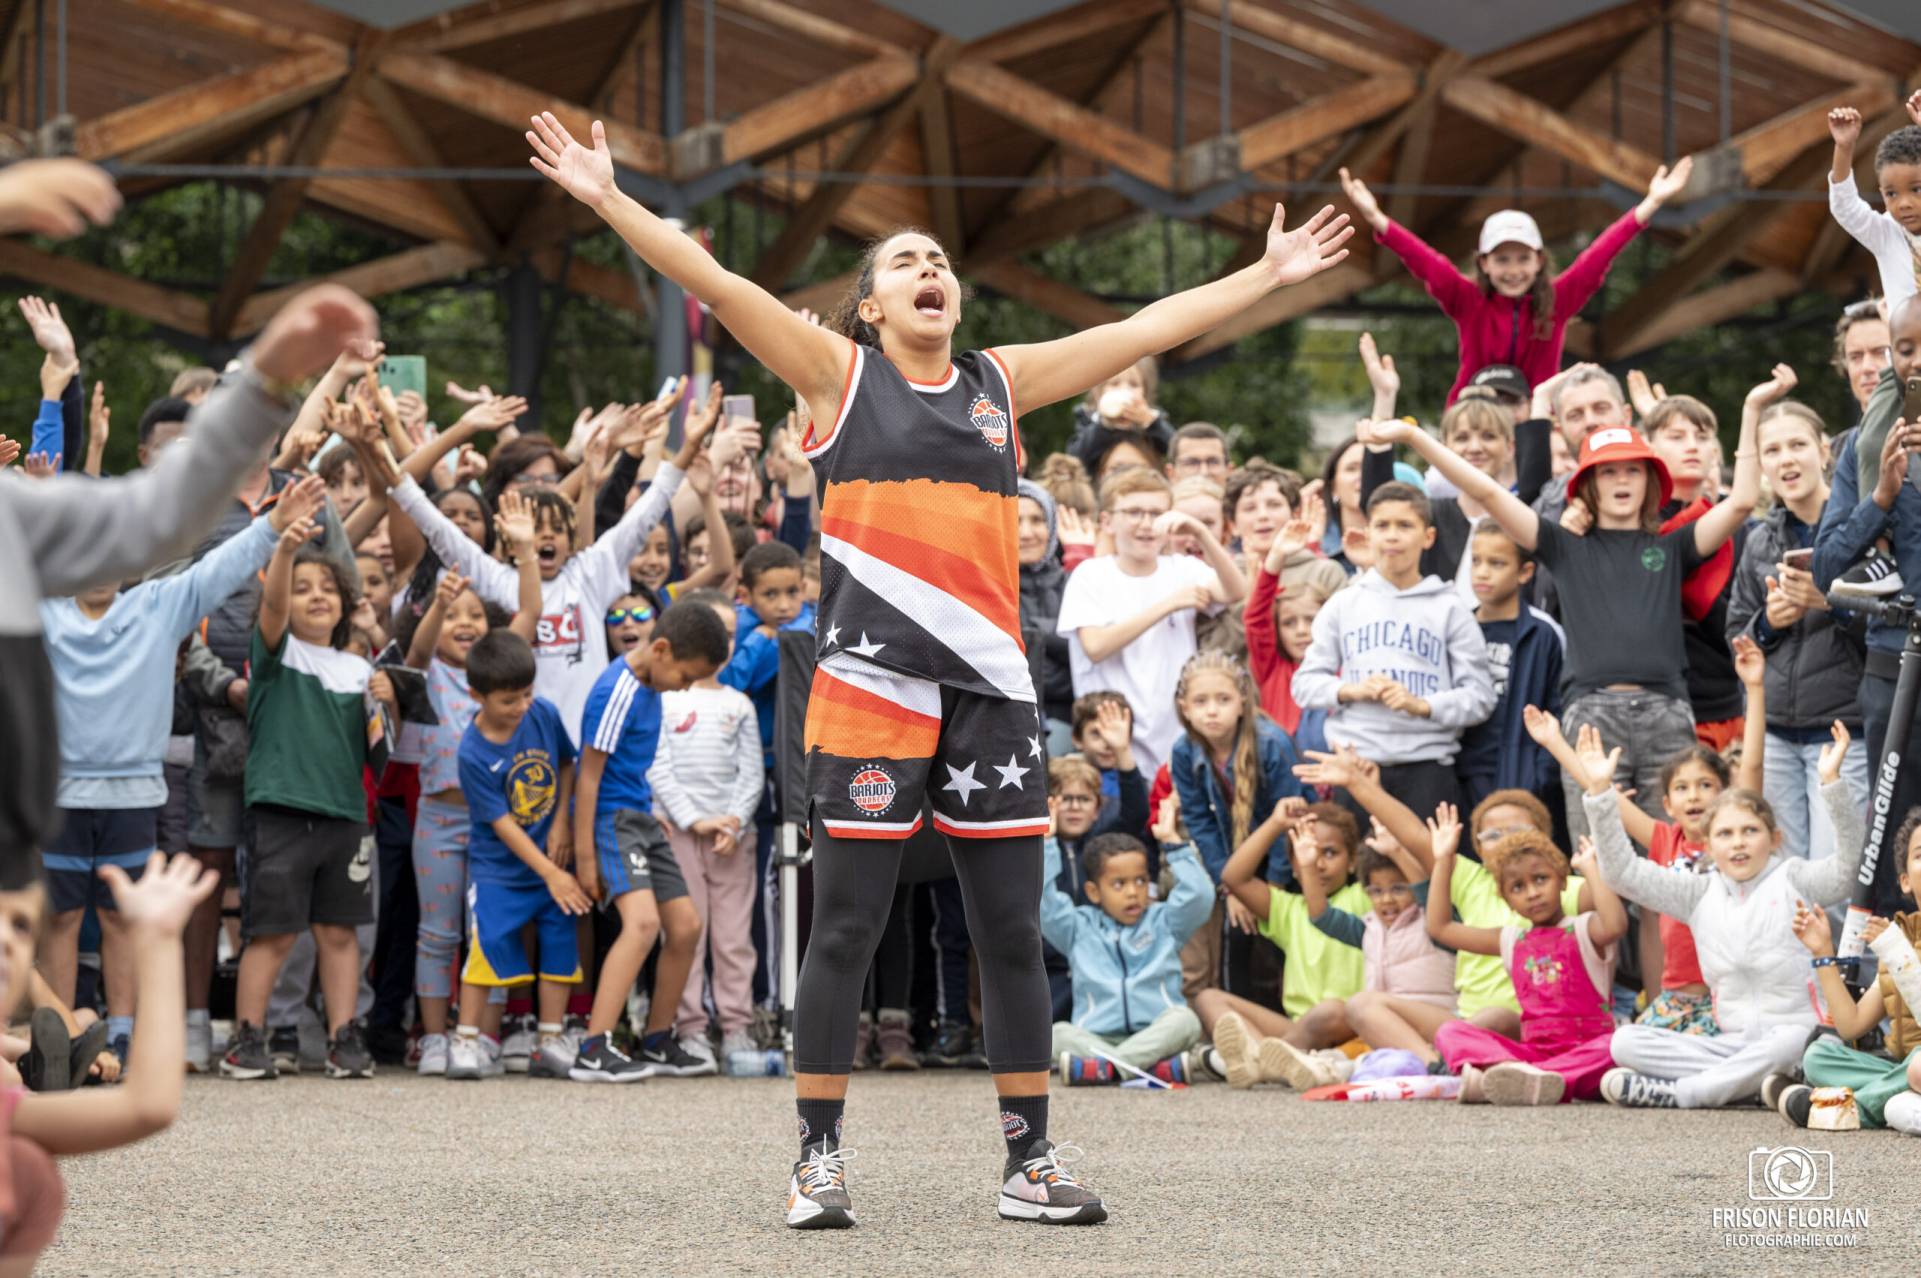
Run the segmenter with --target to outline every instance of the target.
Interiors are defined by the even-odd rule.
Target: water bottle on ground
[[[725,1072],[732,1077],[781,1077],[786,1075],[787,1071],[784,1053],[777,1049],[743,1049],[728,1053]]]

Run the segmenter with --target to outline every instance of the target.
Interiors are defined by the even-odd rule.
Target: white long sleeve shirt
[[[1921,290],[1921,239],[1911,234],[1885,212],[1878,212],[1861,197],[1851,174],[1839,182],[1829,181],[1829,201],[1832,217],[1857,241],[1869,250],[1876,260],[1883,294],[1892,312],[1899,303]]]
[[[705,818],[738,815],[744,828],[751,826],[763,792],[764,774],[756,711],[751,701],[735,688],[695,688],[663,693],[661,727],[654,762],[647,775],[657,809],[682,830]]]
[[[571,736],[578,741],[587,695],[609,662],[604,617],[608,605],[631,589],[627,567],[654,526],[664,517],[684,474],[670,463],[663,463],[646,493],[629,508],[621,520],[589,546],[572,555],[542,587],[542,610],[534,646],[537,663],[535,694],[555,703]],[[411,476],[390,493],[443,562],[471,580],[476,594],[484,601],[513,611],[519,607],[518,570],[491,557],[435,507]]]

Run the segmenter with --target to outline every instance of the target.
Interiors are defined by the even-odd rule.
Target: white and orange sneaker
[[[846,1161],[855,1156],[855,1151],[845,1148],[827,1148],[823,1146],[814,1149],[794,1166],[786,1212],[786,1225],[798,1229],[828,1229],[852,1227],[856,1222],[846,1184]]]
[[[1025,1157],[1008,1161],[999,1203],[999,1214],[1002,1218],[1048,1224],[1093,1224],[1105,1221],[1108,1215],[1099,1196],[1079,1182],[1065,1164],[1077,1160],[1083,1152],[1073,1144],[1056,1146],[1042,1138],[1030,1146]]]

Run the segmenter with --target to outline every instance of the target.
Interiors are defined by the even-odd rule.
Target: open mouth
[[[1791,471],[1783,470],[1778,477],[1778,486],[1784,488],[1789,487],[1797,483],[1801,477],[1799,470]]]
[[[917,312],[925,316],[938,318],[944,315],[945,307],[945,293],[937,284],[930,284],[917,291],[913,304]]]
[[[538,560],[543,568],[555,566],[558,560],[558,547],[551,543],[545,543],[538,546],[536,552]]]
[[[465,646],[471,645],[477,641],[481,632],[469,627],[463,627],[452,631],[449,636],[454,643]]]

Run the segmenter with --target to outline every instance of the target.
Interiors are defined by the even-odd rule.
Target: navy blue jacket
[[[1493,789],[1518,788],[1536,794],[1551,794],[1559,785],[1559,770],[1550,757],[1527,733],[1523,719],[1523,708],[1531,704],[1559,716],[1565,643],[1559,626],[1525,603],[1520,613],[1506,687],[1486,721],[1464,730],[1456,769],[1464,776],[1494,776]]]
[[[1211,878],[1217,883],[1232,852],[1232,794],[1224,792],[1205,748],[1186,733],[1175,743],[1169,773],[1180,802],[1181,816],[1191,840]],[[1292,772],[1297,760],[1293,743],[1285,730],[1262,713],[1257,720],[1257,755],[1262,773],[1253,808],[1253,821],[1263,820],[1281,799],[1288,797],[1312,797]],[[1294,875],[1284,842],[1277,841],[1269,863],[1268,881],[1292,887]],[[1228,764],[1228,780],[1232,784],[1232,759]]]

